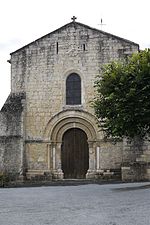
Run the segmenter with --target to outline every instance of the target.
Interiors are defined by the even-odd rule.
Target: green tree
[[[107,136],[117,137],[124,138],[122,137],[132,138],[136,136],[143,138],[148,134],[150,134],[150,49],[147,49],[134,54],[132,56],[122,62],[121,61],[113,62],[104,66],[102,70],[102,75],[99,75],[95,83],[96,93],[97,93],[93,103],[94,110],[96,115],[102,123],[100,124],[105,131]]]

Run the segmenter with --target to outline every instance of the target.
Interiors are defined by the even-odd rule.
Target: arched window
[[[79,75],[75,73],[73,73],[69,75],[66,80],[66,105],[80,105],[81,103],[81,79]]]

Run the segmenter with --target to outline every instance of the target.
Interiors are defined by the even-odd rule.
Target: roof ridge
[[[135,45],[139,45],[138,46],[140,45],[136,43],[127,39],[112,34],[98,29],[82,23],[74,21],[72,21],[56,29],[51,32],[46,34],[46,35],[41,36],[40,38],[36,39],[33,41],[14,51],[15,52],[11,52],[10,55],[11,55],[23,49],[36,42],[43,38],[56,32],[59,30],[64,28],[70,25],[71,24],[75,24],[73,25],[77,24],[81,26],[83,26],[89,29],[91,29],[104,34],[104,35],[108,35],[115,38],[131,43]]]

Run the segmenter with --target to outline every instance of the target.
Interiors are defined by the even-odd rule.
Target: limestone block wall
[[[4,158],[3,162],[4,162],[3,170],[8,173],[19,174],[21,171],[21,163],[22,157],[21,153],[22,145],[22,139],[18,137],[13,136],[9,136],[5,138],[5,145],[4,154],[3,158]]]
[[[26,157],[27,155],[26,165],[29,171],[30,170],[43,170],[45,171],[49,169],[48,165],[49,165],[50,156],[48,155],[49,153],[48,145],[45,143],[27,143],[26,146]]]
[[[11,58],[12,68],[12,92],[17,93],[15,92],[25,91],[27,96],[26,101],[26,131],[27,137],[33,139],[38,138],[42,138],[43,131],[50,118],[66,107],[65,100],[65,87],[66,77],[72,72],[76,72],[81,76],[82,84],[82,106],[84,110],[93,113],[93,109],[91,108],[90,103],[94,95],[94,90],[93,85],[96,77],[101,71],[101,66],[115,59],[123,58],[138,50],[138,45],[132,43],[108,34],[91,29],[87,26],[83,26],[78,23],[71,23],[58,30],[47,35],[28,45],[20,50],[13,53]]]
[[[123,161],[123,143],[121,142],[113,143],[110,141],[106,141],[104,142],[100,142],[99,145],[99,169],[105,169],[103,170],[110,169],[118,169],[120,168]]]
[[[4,158],[5,144],[5,139],[2,137],[0,137],[0,173],[3,171],[4,167]]]
[[[22,107],[22,103],[21,103],[23,96],[22,94],[17,95],[11,94],[10,95],[6,101],[0,112],[0,171],[3,171],[11,173],[19,173],[21,167],[22,161],[22,156],[23,136],[23,132]]]
[[[94,85],[95,77],[101,73],[101,69],[103,65],[113,60],[124,58],[136,51],[138,51],[138,45],[131,42],[97,30],[76,22],[73,22],[33,42],[19,50],[11,54],[12,75],[11,80],[11,89],[12,93],[26,92],[26,99],[24,111],[24,130],[25,146],[27,161],[27,167],[30,169],[44,169],[48,168],[47,155],[47,146],[44,142],[44,133],[47,126],[52,117],[56,115],[60,112],[74,107],[71,106],[67,106],[65,101],[66,83],[67,76],[71,73],[77,73],[81,77],[82,95],[82,104],[76,107],[79,109],[89,113],[94,114],[93,108],[91,106],[91,102],[95,94]],[[100,147],[101,151],[100,155],[101,159],[101,167],[105,168],[107,167],[118,168],[120,162],[122,162],[121,144],[113,145],[109,143],[102,143]],[[95,123],[93,127],[97,126]]]
[[[0,112],[0,172],[3,171],[4,162],[4,158],[5,142],[5,138],[7,130],[6,121],[7,123],[6,118],[6,117],[4,113],[2,112]]]
[[[7,130],[7,118],[5,114],[6,113],[0,112],[0,113],[0,136],[6,136]]]

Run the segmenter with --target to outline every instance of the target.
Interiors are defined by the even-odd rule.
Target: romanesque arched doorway
[[[71,128],[65,132],[62,139],[61,154],[62,166],[62,170],[64,174],[64,178],[67,179],[76,179],[85,178],[86,176],[87,171],[89,168],[89,151],[88,146],[87,137],[86,133],[82,130],[78,128]]]

